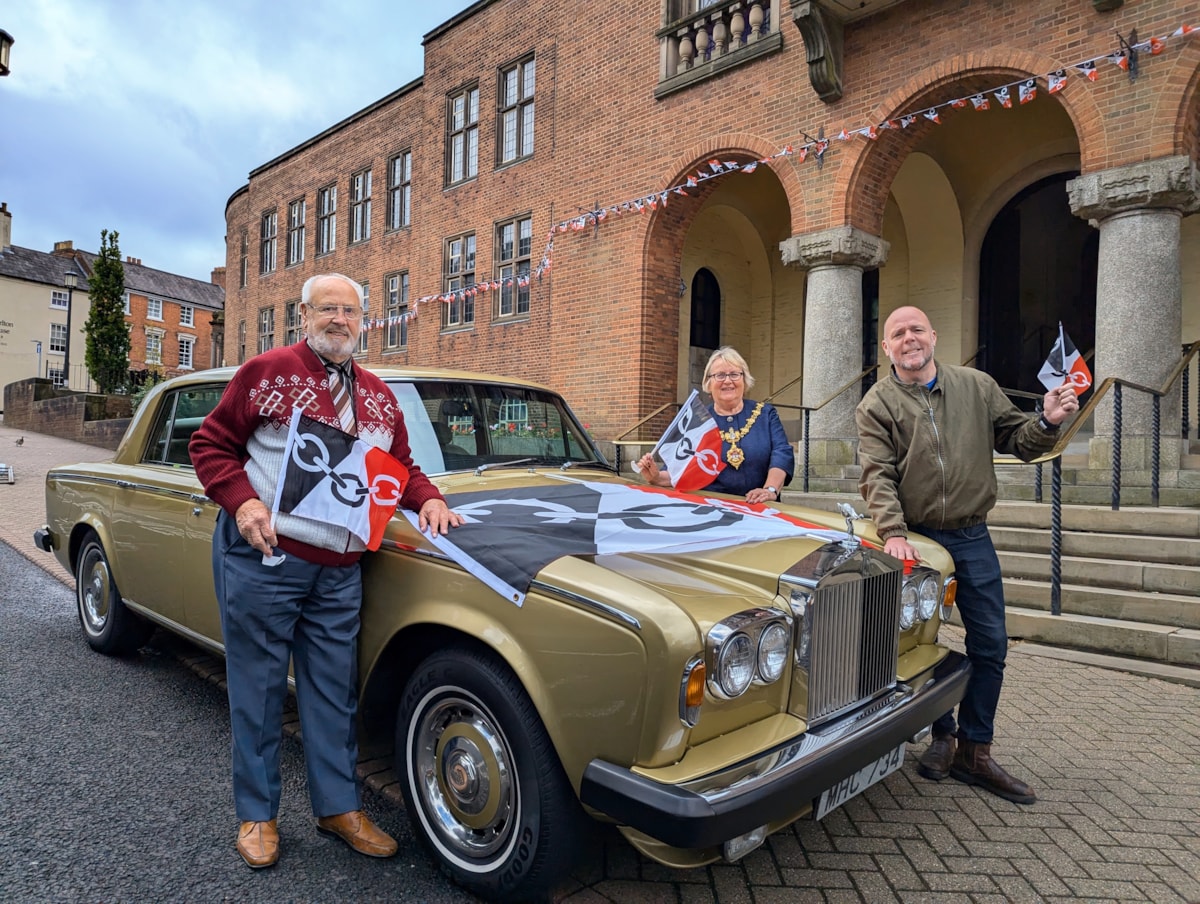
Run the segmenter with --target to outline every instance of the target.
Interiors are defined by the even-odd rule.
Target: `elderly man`
[[[462,522],[412,460],[405,425],[393,395],[383,382],[354,363],[363,317],[361,285],[339,273],[310,277],[301,290],[304,338],[295,345],[271,350],[251,359],[238,370],[219,403],[192,437],[189,452],[206,493],[221,507],[213,538],[213,568],[225,646],[232,729],[233,790],[240,827],[235,848],[251,868],[271,867],[278,859],[279,757],[290,661],[293,665],[311,803],[319,832],[343,839],[354,851],[374,857],[391,857],[398,845],[363,814],[356,776],[357,640],[362,587],[359,561],[365,546],[343,527],[285,514],[273,518],[266,501],[273,501],[294,406],[310,417],[358,436],[361,441],[388,450],[411,474],[400,504],[419,513],[419,526],[442,533]]]
[[[1052,448],[1059,426],[1079,405],[1070,383],[1045,393],[1042,415],[1025,413],[1016,408],[990,376],[974,369],[938,363],[935,359],[936,334],[923,310],[902,306],[886,319],[881,346],[892,364],[890,376],[880,379],[866,394],[856,410],[861,473],[860,489],[887,553],[899,559],[919,561],[920,554],[907,538],[911,530],[944,545],[953,557],[958,585],[957,607],[966,629],[966,650],[974,670],[959,708],[957,730],[953,711],[945,714],[933,724],[932,742],[917,766],[923,776],[939,781],[949,776],[1017,803],[1030,804],[1037,800],[1033,789],[1001,768],[991,757],[994,720],[1001,690],[1007,647],[1002,575],[985,519],[997,496],[992,450],[1029,460]]]

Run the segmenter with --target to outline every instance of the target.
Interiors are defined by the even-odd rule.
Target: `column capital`
[[[852,226],[842,226],[822,231],[792,236],[779,244],[783,263],[810,270],[822,266],[852,266],[865,270],[876,269],[886,262],[890,244],[881,238],[867,233]]]
[[[1119,213],[1148,209],[1171,209],[1187,214],[1200,210],[1200,179],[1196,166],[1187,155],[1181,155],[1142,162],[1081,175],[1067,183],[1069,201],[1073,214],[1090,221],[1099,221]]]

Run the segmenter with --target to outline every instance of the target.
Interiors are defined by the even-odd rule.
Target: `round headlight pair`
[[[787,666],[790,638],[788,626],[785,621],[772,621],[756,632],[753,625],[741,628],[721,639],[714,664],[713,682],[724,697],[733,698],[744,693],[756,679],[765,684],[773,683],[781,678]]]
[[[918,617],[924,622],[932,617],[939,601],[939,586],[935,574],[926,574],[918,580],[908,580],[903,583],[901,598],[900,626],[903,631],[912,627]]]

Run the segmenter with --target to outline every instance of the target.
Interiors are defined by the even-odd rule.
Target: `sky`
[[[1,0],[0,27],[14,38],[8,76],[0,79],[0,197],[12,215],[12,245],[50,252],[56,241],[71,240],[77,249],[99,251],[101,229],[117,230],[122,257],[138,257],[145,266],[208,281],[213,267],[225,265],[225,204],[254,169],[422,75],[423,36],[470,5],[471,0],[207,0]]]

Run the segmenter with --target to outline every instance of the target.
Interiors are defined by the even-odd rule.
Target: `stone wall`
[[[73,392],[55,387],[51,381],[43,378],[31,378],[4,386],[3,413],[5,426],[54,436],[109,449],[116,449],[130,421],[131,405],[128,397]]]

